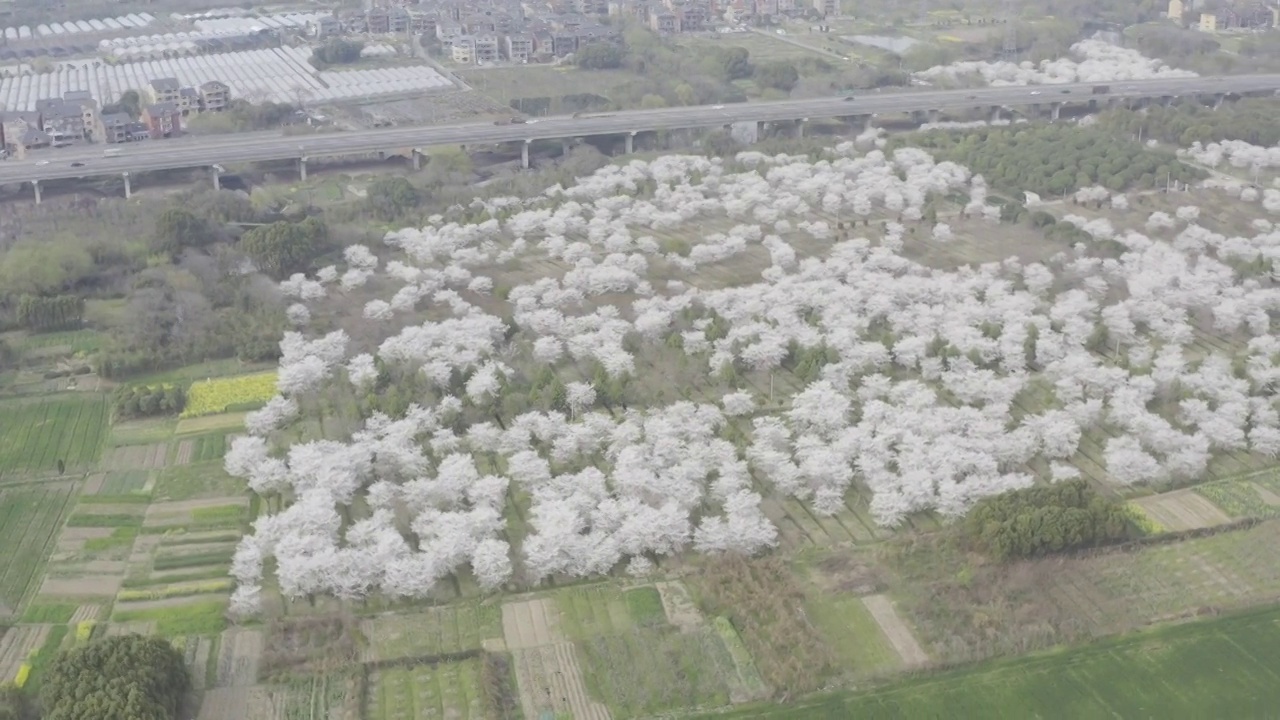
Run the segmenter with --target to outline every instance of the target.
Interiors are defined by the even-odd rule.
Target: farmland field
[[[502,637],[501,610],[497,604],[486,605],[472,604],[458,604],[380,617],[363,621],[361,631],[369,641],[366,660],[390,660],[432,656],[480,649],[486,639]]]
[[[101,451],[108,416],[106,397],[99,395],[61,395],[38,400],[11,401],[0,404],[0,413],[6,419],[0,429],[0,479],[19,473],[33,472],[57,474],[57,463],[61,460],[68,471],[86,468],[96,462]]]
[[[371,720],[429,720],[433,719],[480,720],[486,717],[482,703],[479,679],[481,661],[475,659],[456,662],[417,665],[381,669],[371,672],[367,717]]]
[[[242,376],[210,379],[193,383],[188,391],[187,404],[181,415],[184,419],[218,414],[237,409],[262,403],[271,398],[276,393],[276,372],[266,372]]]
[[[746,710],[713,717],[779,720],[973,717],[1021,719],[1032,718],[1259,718],[1271,716],[1280,699],[1280,688],[1268,659],[1280,652],[1280,610],[1272,608],[1242,615],[1197,622],[1123,637],[1068,651],[1009,660],[889,685],[880,689],[805,702],[792,707]]]
[[[61,529],[61,521],[75,497],[75,483],[61,482],[9,488],[0,491],[0,547],[5,548],[0,560],[0,612],[13,613],[33,586],[40,580],[40,571],[53,549],[57,532]]]

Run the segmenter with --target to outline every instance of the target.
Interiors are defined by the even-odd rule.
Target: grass
[[[1228,515],[1234,518],[1250,517],[1263,518],[1271,518],[1280,517],[1280,508],[1265,501],[1250,482],[1238,480],[1224,480],[1196,486],[1194,491],[1216,505]]]
[[[69,622],[79,606],[72,604],[45,602],[35,602],[28,606],[22,616],[22,623],[65,624]]]
[[[483,605],[476,603],[466,603],[433,608],[419,612],[378,617],[370,621],[366,634],[379,659],[384,660],[413,657],[426,657],[480,648],[484,639],[502,636],[501,609],[497,604]]]
[[[67,527],[118,528],[135,528],[141,526],[144,518],[141,514],[132,515],[128,514],[102,514],[84,513],[72,515],[67,522]]]
[[[0,555],[0,602],[12,609],[19,605],[33,583],[38,581],[41,569],[55,546],[55,535],[59,529],[62,519],[73,499],[75,486],[71,483],[53,483],[36,486],[25,486],[6,489],[0,492],[0,548],[5,549]]]
[[[224,550],[184,555],[158,556],[153,560],[153,569],[158,571],[180,569],[210,565],[224,565],[230,563],[234,553],[234,547]]]
[[[0,415],[6,419],[0,429],[0,477],[30,472],[57,473],[60,459],[67,470],[84,469],[96,462],[101,452],[108,415],[106,395],[83,394],[79,395],[57,395],[39,400],[0,403]]]
[[[67,625],[55,625],[50,628],[50,632],[44,643],[33,658],[29,660],[31,667],[28,678],[23,685],[24,690],[32,696],[38,696],[40,685],[44,671],[57,654],[69,630]]]
[[[169,607],[134,610],[117,610],[111,617],[112,623],[139,622],[156,622],[156,633],[167,637],[196,635],[206,635],[220,633],[226,626],[225,613],[227,605],[226,600],[211,600]]]
[[[667,618],[660,594],[656,588],[648,586],[625,591],[623,595],[632,619],[638,625],[645,626],[665,623]]]
[[[196,525],[235,525],[244,521],[247,515],[248,507],[244,505],[227,505],[193,509],[190,513]]]
[[[126,578],[120,585],[124,588],[142,588],[169,585],[179,583],[226,578],[229,574],[229,566],[219,566],[190,572],[174,574],[167,576],[162,579],[152,578],[148,576],[138,576]]]
[[[174,466],[161,470],[153,493],[156,501],[176,501],[210,497],[226,497],[241,494],[246,490],[245,482],[232,477],[226,473],[219,459],[211,462],[195,463],[184,466]]]
[[[94,330],[71,330],[58,332],[25,334],[13,344],[19,352],[25,353],[36,350],[65,349],[73,353],[93,353],[101,348],[104,340],[103,335]]]
[[[733,663],[739,685],[752,697],[758,697],[767,693],[767,689],[749,652],[738,633],[727,617],[717,616],[712,621],[713,628],[724,644]]]
[[[288,691],[285,697],[282,717],[287,720],[308,718],[340,717],[341,710],[348,702],[355,702],[355,698],[350,697],[352,680],[341,675],[320,675],[303,677],[292,679],[287,685]],[[216,663],[210,663],[209,667],[216,667]]]
[[[144,470],[108,472],[95,496],[108,496],[125,497],[132,496],[137,497],[137,493],[143,492],[148,480],[148,472]]]
[[[378,671],[369,693],[367,717],[371,720],[390,720],[398,718],[428,718],[481,719],[486,717],[481,699],[479,659],[458,662],[423,665],[406,668],[391,668]]]
[[[150,496],[142,493],[130,493],[132,494],[116,495],[99,494],[95,495],[80,495],[78,504],[83,506],[96,505],[103,505],[126,504],[149,505],[151,501]]]
[[[561,629],[571,640],[586,641],[599,636],[628,631],[636,624],[627,601],[618,587],[610,582],[574,587],[555,593],[555,599],[562,612]]]
[[[839,659],[839,667],[848,673],[865,676],[892,670],[900,664],[900,659],[860,597],[846,594],[824,593],[809,593],[805,605],[806,614]]]
[[[227,448],[227,433],[214,433],[194,438],[196,445],[193,453],[192,462],[204,462],[221,460],[224,456]]]
[[[86,551],[93,552],[102,552],[132,545],[138,535],[138,527],[116,527],[108,537],[86,539],[83,546]]]
[[[839,694],[787,707],[750,708],[715,717],[785,719],[856,718],[860,719],[970,717],[1023,719],[1028,718],[1092,718],[1111,717],[1222,718],[1271,717],[1280,698],[1280,686],[1267,659],[1280,652],[1280,609],[1274,607],[1235,616],[1163,628],[1110,640],[1071,650],[1017,658],[909,680],[868,691]]]
[[[734,665],[729,653],[714,630],[706,629],[695,632],[682,632],[669,626],[661,628],[636,628],[630,631],[597,637],[578,643],[581,653],[580,664],[592,694],[604,700],[615,718],[644,717],[688,708],[720,706],[729,703],[728,678],[734,675]]]
[[[234,583],[230,578],[225,578],[184,584],[171,584],[149,588],[123,589],[116,595],[116,600],[122,602],[158,600],[181,597],[230,592],[234,589]]]
[[[246,412],[229,412],[227,413],[180,419],[175,429],[175,433],[180,436],[196,435],[219,431],[243,431]]]
[[[177,422],[171,418],[148,418],[117,423],[113,425],[107,443],[113,447],[136,445],[148,445],[169,440],[173,435]]]

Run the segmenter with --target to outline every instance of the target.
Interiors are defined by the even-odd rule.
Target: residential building
[[[524,34],[507,35],[504,39],[506,58],[512,62],[524,64],[529,62],[534,53],[533,44],[533,39],[530,35]]]
[[[835,17],[839,15],[839,0],[812,0],[812,7],[824,17]]]
[[[150,130],[146,123],[139,121],[129,123],[126,127],[126,139],[130,142],[146,140],[151,137]]]
[[[388,11],[382,8],[373,8],[365,14],[367,32],[374,34],[384,34],[390,32],[390,19]]]
[[[200,104],[200,94],[195,88],[189,87],[183,87],[180,91],[179,98],[177,104],[183,117],[188,117],[193,114],[199,114],[201,109]]]
[[[149,105],[143,109],[141,120],[145,125],[151,138],[168,137],[180,134],[182,126],[181,121],[182,117],[181,110],[176,102],[164,102]]]
[[[484,34],[474,36],[474,61],[478,63],[490,63],[498,61],[500,57],[499,52],[499,40],[496,35],[488,34]]]
[[[708,19],[708,15],[706,11],[699,7],[689,6],[678,9],[676,13],[679,23],[679,28],[681,32],[700,32],[706,30]]]
[[[608,0],[574,0],[574,8],[579,14],[586,15],[608,15],[609,11],[609,5]]]
[[[336,16],[332,15],[324,15],[309,21],[307,25],[308,33],[313,37],[319,39],[325,38],[341,34],[342,30],[342,24]]]
[[[200,101],[200,108],[202,112],[220,112],[226,109],[230,101],[230,87],[224,83],[215,80],[204,83],[199,87]]]
[[[349,10],[339,14],[338,19],[343,32],[350,33],[364,33],[369,31],[369,25],[365,13],[356,11]]]
[[[663,11],[651,13],[649,19],[650,29],[658,33],[667,34],[679,32],[679,19],[674,13]]]
[[[1168,5],[1167,16],[1169,19],[1179,23],[1183,20],[1184,4],[1181,0],[1170,0]]]
[[[388,22],[388,31],[392,33],[408,33],[412,26],[412,18],[409,12],[403,7],[393,7],[387,10]]]
[[[87,91],[72,91],[64,94],[63,98],[45,99],[37,102],[37,109],[41,118],[40,128],[56,143],[93,139],[98,121],[98,106]]]
[[[438,14],[434,12],[413,9],[409,9],[410,23],[410,31],[416,33],[434,35],[435,33],[438,20]]]
[[[151,80],[146,89],[146,98],[151,104],[166,103],[178,103],[181,95],[181,87],[177,79],[169,77]]]
[[[40,131],[42,126],[42,121],[39,112],[29,112],[13,111],[11,112],[0,112],[0,132],[3,136],[4,142],[4,149],[8,154],[21,157],[25,148],[23,141],[29,131],[33,130]]]
[[[461,64],[471,64],[475,62],[476,38],[469,35],[464,35],[453,38],[450,48],[451,59],[455,62]]]
[[[437,22],[435,33],[436,37],[441,43],[447,52],[455,39],[467,34],[464,27],[461,23],[446,20]]]
[[[1200,14],[1198,28],[1201,32],[1216,32],[1218,25],[1218,17],[1212,13],[1207,12]]]
[[[133,121],[126,113],[110,113],[102,116],[100,123],[100,138],[103,143],[120,143],[129,141],[128,129]]]

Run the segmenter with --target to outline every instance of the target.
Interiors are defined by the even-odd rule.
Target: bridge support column
[[[299,158],[298,164],[300,177],[302,181],[307,181],[307,160],[305,157]]]
[[[805,137],[805,129],[809,119],[807,118],[802,118],[796,122],[795,129],[796,139],[802,139]]]
[[[411,158],[412,166],[415,171],[421,170],[422,166],[422,153],[416,148],[411,149]]]
[[[526,140],[522,143],[521,150],[521,156],[522,168],[526,170],[530,168],[530,147],[532,140]]]
[[[1225,99],[1225,94],[1215,94],[1214,97],[1213,109],[1215,110],[1219,109],[1222,105]]]
[[[626,155],[634,154],[634,143],[637,132],[635,131],[630,131],[624,137],[624,151]]]
[[[122,176],[124,183],[124,190],[126,199],[131,199],[131,181],[129,172],[123,172]]]
[[[993,106],[991,109],[991,115],[990,122],[994,123],[998,122],[1001,118],[1001,107],[997,106]]]
[[[927,112],[927,116],[928,122],[933,123],[938,123],[940,120],[940,110],[932,109]]]
[[[213,188],[216,192],[221,190],[220,179],[221,172],[216,168],[211,169],[212,174],[212,178]]]
[[[1051,105],[1051,120],[1056,121],[1060,119],[1061,111],[1063,104],[1059,102],[1056,102]]]
[[[42,194],[40,185],[40,181],[33,181],[32,183],[34,190],[35,203],[38,205],[42,203]]]

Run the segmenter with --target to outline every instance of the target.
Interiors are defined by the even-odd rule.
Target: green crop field
[[[429,657],[443,654],[479,649],[485,639],[502,637],[501,610],[499,605],[459,604],[414,613],[380,617],[367,621],[362,628],[377,659],[386,660],[415,657]]]
[[[480,660],[467,660],[458,662],[385,669],[375,672],[371,678],[366,716],[372,720],[387,720],[427,718],[480,719],[485,717],[480,694]]]
[[[1246,614],[1160,629],[1071,650],[1008,660],[916,679],[865,692],[843,694],[789,707],[753,708],[715,717],[780,720],[830,718],[943,718],[966,717],[1025,719],[1030,718],[1271,718],[1280,702],[1280,687],[1270,662],[1280,651],[1280,609],[1270,608]]]
[[[67,470],[84,468],[96,462],[101,451],[108,416],[107,399],[100,395],[61,395],[38,401],[5,403],[0,409],[5,421],[0,427],[0,477],[26,472],[57,473],[57,462],[62,459]]]
[[[67,512],[75,496],[75,484],[60,482],[41,485],[9,488],[0,493],[0,548],[5,549],[0,558],[0,612],[12,612],[19,605],[31,586],[39,581],[40,570],[54,547],[56,534],[61,527],[63,515]]]

